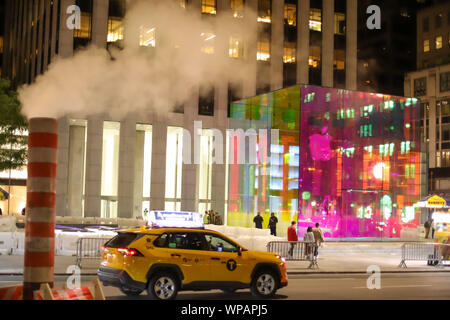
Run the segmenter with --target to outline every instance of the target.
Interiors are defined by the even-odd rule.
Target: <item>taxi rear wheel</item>
[[[172,300],[176,298],[178,291],[178,280],[172,273],[168,272],[160,272],[151,277],[148,286],[147,290],[149,295],[151,299],[156,300]]]
[[[277,278],[273,271],[269,270],[263,270],[258,272],[257,272],[253,279],[251,286],[251,293],[255,296],[261,298],[270,298],[276,293],[277,289]]]
[[[144,290],[139,290],[124,288],[120,288],[120,291],[126,295],[129,296],[136,296],[140,295],[143,291]]]

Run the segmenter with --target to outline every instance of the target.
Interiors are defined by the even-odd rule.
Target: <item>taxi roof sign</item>
[[[148,215],[148,225],[155,228],[202,228],[204,227],[202,214],[196,212],[178,211],[180,212],[172,211],[165,211],[151,210]]]

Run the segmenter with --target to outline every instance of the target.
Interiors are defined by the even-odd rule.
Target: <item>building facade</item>
[[[417,22],[417,71],[406,74],[404,83],[405,95],[412,95],[421,99],[421,140],[428,156],[428,194],[438,193],[448,197],[450,193],[450,63],[450,3],[441,1],[434,5],[418,12]]]
[[[172,0],[204,19],[216,19],[221,15],[233,16],[237,24],[244,19],[256,31],[246,34],[246,43],[241,47],[239,39],[226,39],[228,46],[222,54],[228,54],[230,65],[243,60],[251,66],[250,79],[241,85],[232,84],[226,79],[218,79],[212,89],[204,90],[200,82],[183,106],[159,115],[151,111],[145,114],[130,114],[123,120],[114,119],[107,115],[93,116],[83,120],[71,114],[59,119],[59,137],[56,211],[59,216],[135,217],[150,209],[201,211],[211,208],[223,215],[227,209],[227,170],[225,165],[202,162],[198,164],[187,164],[182,161],[183,142],[183,129],[194,133],[194,121],[202,121],[199,150],[202,160],[212,155],[211,128],[217,129],[224,133],[228,126],[229,106],[231,101],[299,83],[309,83],[331,87],[356,89],[357,0],[190,0],[186,1]],[[81,47],[91,44],[104,48],[115,45],[119,47],[135,38],[136,45],[158,50],[152,29],[134,30],[125,28],[122,22],[132,1],[106,0],[21,0],[6,2],[7,21],[3,77],[9,78],[17,85],[34,82],[37,76],[45,72],[56,57],[69,58]],[[75,4],[81,8],[81,30],[68,30],[65,22],[70,16],[66,8]],[[242,34],[249,33],[248,29],[241,29]]]

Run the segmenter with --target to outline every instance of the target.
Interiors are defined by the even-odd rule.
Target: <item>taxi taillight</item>
[[[118,248],[117,251],[127,256],[143,256],[138,250],[129,248]]]

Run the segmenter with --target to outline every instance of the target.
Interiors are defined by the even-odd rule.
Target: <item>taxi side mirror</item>
[[[240,246],[238,249],[238,256],[242,256],[242,249]]]

